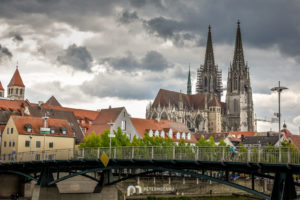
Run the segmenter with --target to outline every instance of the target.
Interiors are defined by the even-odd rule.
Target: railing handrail
[[[46,150],[22,152],[15,154],[0,154],[0,162],[19,162],[57,160],[74,160],[87,159],[85,160],[93,159],[91,160],[99,159],[104,152],[106,153],[109,158],[120,159],[169,160],[186,160],[209,161],[236,162],[277,163],[285,163],[300,164],[300,154],[297,148],[293,147],[267,147],[255,148],[245,147],[238,149],[234,152],[227,146],[148,146],[115,146],[111,147],[92,147],[80,148],[80,147],[64,149]]]

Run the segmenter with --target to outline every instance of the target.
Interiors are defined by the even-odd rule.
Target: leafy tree
[[[222,147],[226,147],[227,145],[224,140],[225,139],[221,139],[218,146]]]
[[[80,143],[79,147],[81,148],[88,147],[100,147],[101,145],[101,139],[99,135],[95,135],[97,134],[93,131],[90,135],[84,138],[84,143]]]

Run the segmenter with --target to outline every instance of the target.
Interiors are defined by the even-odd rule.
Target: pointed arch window
[[[238,112],[238,103],[237,99],[234,99],[234,111],[235,113]]]
[[[204,85],[206,88],[207,84],[207,77],[205,77],[204,80]]]
[[[238,81],[237,77],[234,77],[234,90],[237,90],[238,88]]]

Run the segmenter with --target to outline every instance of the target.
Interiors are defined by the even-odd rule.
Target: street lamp
[[[278,126],[279,124],[279,147],[280,145],[280,137],[281,133],[280,135],[281,123],[281,117],[280,102],[280,95],[282,91],[288,89],[288,88],[280,86],[280,80],[278,83],[278,87],[275,87],[271,89],[271,91],[275,91],[278,92],[278,109],[279,113],[278,111],[277,115],[279,122]]]
[[[112,121],[108,123],[110,126],[110,134],[108,135],[110,139],[109,149],[110,151],[110,158],[111,156],[111,138],[116,136],[113,134],[113,129],[112,129],[114,124],[116,124],[112,122]]]

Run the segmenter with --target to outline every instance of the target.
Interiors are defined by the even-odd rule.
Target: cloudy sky
[[[35,0],[0,0],[0,79],[4,87],[6,87],[15,69],[17,62],[26,87],[26,98],[32,102],[45,101],[53,94],[65,106],[79,107],[89,109],[100,109],[110,106],[125,106],[131,115],[137,117],[144,117],[146,106],[156,95],[160,88],[178,91],[186,91],[188,67],[191,64],[193,91],[195,91],[196,71],[203,63],[208,24],[212,25],[212,35],[216,62],[223,73],[223,83],[226,88],[228,67],[232,59],[237,20],[241,20],[241,26],[245,57],[250,69],[256,117],[262,119],[271,119],[277,110],[277,95],[270,92],[270,88],[277,85],[279,81],[290,89],[282,94],[282,118],[294,133],[299,133],[300,117],[300,2],[296,0],[254,0],[250,1],[226,0],[219,1],[213,0],[124,0],[120,1],[110,0],[55,0],[51,1]],[[277,130],[278,125],[259,122],[259,130]]]

